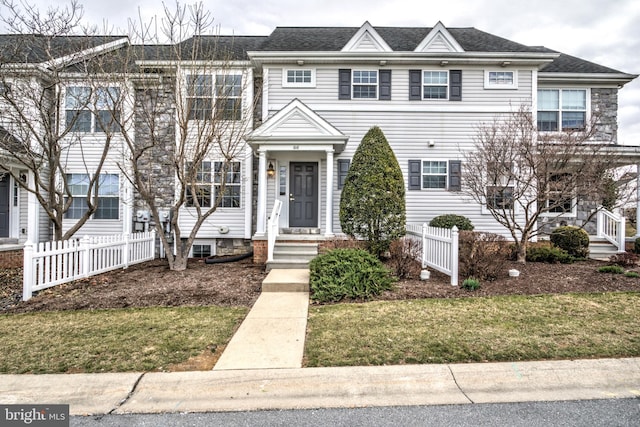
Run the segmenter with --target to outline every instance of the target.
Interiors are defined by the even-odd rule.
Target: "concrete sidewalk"
[[[194,412],[335,407],[387,406],[571,400],[640,397],[640,358],[566,361],[394,366],[211,371],[160,373],[37,375],[0,375],[0,403],[69,404],[72,415],[179,412]]]

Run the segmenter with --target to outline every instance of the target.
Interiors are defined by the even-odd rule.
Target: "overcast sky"
[[[442,2],[427,0],[205,0],[204,5],[213,15],[221,35],[267,35],[277,26],[360,26],[367,20],[374,26],[433,26],[440,20],[447,27],[473,27],[527,45],[541,45],[631,74],[640,74],[640,0],[446,0]],[[157,0],[77,0],[84,6],[84,21],[104,27],[105,22],[112,31],[126,33],[129,19],[137,20],[140,15],[146,23],[153,16],[162,16],[162,3]],[[619,144],[640,145],[640,77],[621,89],[619,96]],[[27,0],[44,11],[53,3],[48,0]],[[173,6],[175,0],[168,0],[164,3]],[[58,0],[56,4],[68,4],[68,1]],[[188,0],[180,3],[191,4],[195,2]]]

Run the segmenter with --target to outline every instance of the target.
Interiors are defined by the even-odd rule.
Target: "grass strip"
[[[116,372],[161,370],[170,364],[182,362],[208,348],[213,349],[228,342],[237,326],[247,314],[248,308],[208,307],[181,307],[177,308],[153,308],[49,312],[8,315],[0,315],[0,340],[2,347],[0,354],[0,373],[19,374],[23,373]]]
[[[640,293],[605,293],[601,294],[579,294],[419,300],[392,302],[387,301],[358,304],[341,304],[310,307],[305,354],[305,365],[309,367],[502,361],[640,356]]]

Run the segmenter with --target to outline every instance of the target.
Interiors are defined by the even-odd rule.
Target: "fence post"
[[[32,296],[32,289],[34,276],[33,265],[33,253],[34,251],[32,242],[28,240],[24,245],[23,254],[23,301],[29,300]]]
[[[80,275],[80,277],[85,278],[89,276],[90,268],[90,241],[89,237],[85,235],[79,242],[79,250],[82,261]]]
[[[427,244],[426,238],[427,228],[427,223],[423,223],[422,230],[422,269],[425,269],[427,266],[426,260]]]
[[[451,285],[456,286],[458,285],[458,275],[459,253],[459,232],[457,226],[454,226],[451,230]]]
[[[129,250],[130,252],[129,244],[129,234],[124,232],[123,237],[123,243],[124,241],[122,258],[123,264],[123,269],[124,269],[128,268],[129,258]]]
[[[148,257],[151,260],[155,259],[155,249],[156,235],[156,231],[154,228],[151,233],[151,238],[149,242],[149,248]],[[160,248],[163,248],[162,241],[160,241]]]

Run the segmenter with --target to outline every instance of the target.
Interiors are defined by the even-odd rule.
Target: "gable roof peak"
[[[442,22],[438,21],[436,24],[418,46],[416,47],[415,52],[464,52],[464,48],[459,43],[452,35]]]
[[[365,21],[364,23],[345,45],[342,49],[343,52],[353,51],[384,52],[390,52],[393,50],[369,22]]]

